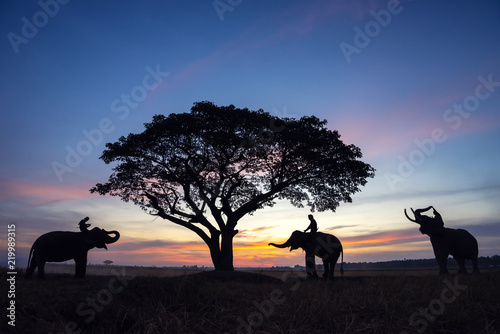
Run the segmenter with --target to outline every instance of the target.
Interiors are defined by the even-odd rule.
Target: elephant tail
[[[340,272],[343,277],[344,272],[343,267],[343,261],[344,263],[343,258],[343,250],[341,250],[341,263]]]

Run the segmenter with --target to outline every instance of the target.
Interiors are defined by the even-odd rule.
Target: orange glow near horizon
[[[117,243],[108,246],[108,251],[95,249],[89,252],[89,262],[99,264],[108,259],[119,265],[162,266],[213,266],[208,246],[190,231],[147,215],[131,206],[124,206],[114,211],[110,209],[109,201],[99,200],[98,205],[84,203],[81,210],[82,214],[87,212],[96,221],[92,225],[110,230],[115,229],[120,231],[122,237]],[[407,258],[420,258],[421,254],[432,258],[432,249],[428,237],[419,233],[415,227],[411,226],[404,230],[390,219],[394,230],[387,230],[387,225],[366,226],[363,215],[355,216],[352,208],[346,207],[342,214],[332,216],[325,214],[319,220],[323,228],[328,229],[338,236],[344,248],[344,261],[349,262],[367,262]],[[305,265],[305,253],[300,249],[290,252],[289,248],[282,249],[268,246],[269,241],[283,243],[288,239],[290,231],[303,228],[306,222],[304,211],[291,209],[285,203],[276,211],[269,210],[243,220],[240,225],[241,229],[233,241],[233,262],[235,267],[263,267]],[[50,209],[44,225],[39,223],[38,216],[30,218],[35,228],[24,233],[26,240],[19,240],[19,244],[24,253],[28,254],[32,244],[39,235],[50,231],[48,223],[61,212],[65,212],[67,216],[73,216],[76,212],[73,206],[69,209],[65,208],[66,201],[93,197],[85,186],[48,186],[41,184],[32,185],[0,179],[0,185],[8,190],[6,198],[30,198],[27,202]],[[61,224],[59,228],[76,230],[76,224],[81,217],[77,217],[66,225]],[[371,208],[369,204],[365,206],[368,213]],[[344,226],[331,222],[344,222]],[[120,205],[113,202],[113,209]],[[316,263],[322,263],[318,257]]]
[[[135,262],[140,265],[171,266],[196,265],[201,266],[213,266],[208,247],[202,241],[196,242],[182,242],[161,246],[148,246],[146,241],[142,246],[136,246],[132,240],[127,240],[115,246],[111,245],[109,252],[94,253],[93,257],[104,258],[113,260],[117,264],[124,262],[128,264]],[[411,252],[431,249],[427,239],[413,233],[409,234],[402,231],[396,231],[381,234],[369,238],[365,236],[349,237],[342,241],[345,257],[351,262],[364,262],[363,258],[366,254],[385,253],[389,254],[404,251]],[[276,248],[268,245],[268,241],[258,240],[249,242],[235,242],[233,246],[233,259],[235,267],[263,267],[304,265],[305,257],[303,250],[299,249],[290,252],[290,248]],[[317,258],[315,263],[320,264],[321,260]]]

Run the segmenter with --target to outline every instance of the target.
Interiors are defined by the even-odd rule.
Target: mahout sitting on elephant
[[[308,215],[310,222],[309,226],[303,231],[306,232],[309,230],[310,230],[311,237],[315,233],[316,233],[318,229],[317,223],[312,214]]]
[[[46,262],[60,262],[74,259],[75,263],[75,278],[84,278],[86,273],[87,257],[88,251],[94,247],[107,249],[106,244],[110,244],[115,242],[121,237],[118,231],[109,231],[95,227],[91,230],[84,230],[80,232],[57,231],[49,232],[40,236],[34,243],[29,254],[28,265],[26,272],[26,278],[30,278],[37,266],[38,268],[37,279],[44,279],[44,267]],[[85,223],[88,219],[81,220]]]
[[[314,232],[311,239],[311,233],[306,233],[298,230],[293,232],[289,239],[282,244],[269,243],[269,245],[279,248],[285,248],[290,247],[290,251],[301,248],[306,252],[305,261],[306,259],[306,271],[309,278],[318,278],[315,265],[315,256],[321,257],[324,265],[324,272],[323,277],[333,279],[335,266],[337,261],[342,253],[341,269],[340,270],[343,275],[343,250],[339,239],[332,235],[320,232]]]
[[[88,227],[92,226],[91,225],[86,223],[89,219],[89,217],[86,217],[80,221],[78,225],[81,232],[88,232]]]
[[[476,239],[467,231],[463,229],[457,229],[445,228],[441,215],[435,210],[433,206],[426,207],[428,208],[414,210],[412,209],[415,219],[409,218],[405,208],[404,213],[409,220],[420,225],[420,232],[429,236],[438,265],[440,274],[448,274],[447,265],[447,260],[449,255],[453,256],[459,266],[459,273],[468,273],[464,263],[466,259],[472,260],[473,268],[473,272],[479,273],[478,262],[478,244]],[[433,208],[434,218],[421,214]]]

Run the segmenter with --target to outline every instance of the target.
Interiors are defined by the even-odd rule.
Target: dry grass
[[[264,272],[251,273],[237,272],[232,275],[206,272],[187,275],[182,272],[176,277],[131,276],[127,269],[115,268],[124,277],[108,276],[89,276],[83,280],[74,280],[69,275],[52,274],[44,281],[17,279],[16,292],[16,328],[7,327],[4,307],[2,308],[0,332],[27,333],[280,333],[407,333],[415,333],[419,330],[431,333],[500,333],[500,272],[485,272],[480,275],[440,276],[436,274],[404,273],[394,272],[388,276],[377,273],[337,278],[332,282],[326,280],[306,281],[302,279],[304,273]]]

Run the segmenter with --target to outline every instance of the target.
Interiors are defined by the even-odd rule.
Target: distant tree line
[[[367,269],[365,270],[382,269],[415,269],[434,268],[439,266],[434,258],[432,259],[411,259],[397,260],[378,262],[361,262],[353,263],[347,262],[344,264],[345,270],[360,270]],[[479,257],[478,260],[478,264],[480,268],[496,267],[500,267],[500,255],[493,255],[495,256]],[[448,260],[448,268],[459,268],[451,256]],[[466,260],[466,266],[469,264]]]

